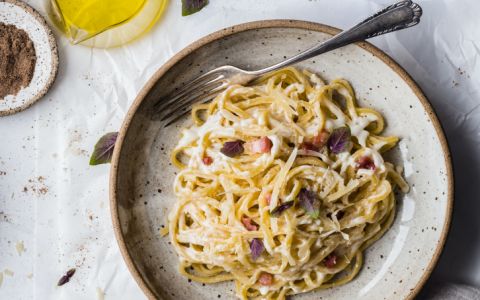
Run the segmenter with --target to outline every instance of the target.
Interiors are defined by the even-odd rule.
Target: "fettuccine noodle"
[[[292,68],[288,68],[269,75],[252,86],[231,85],[210,103],[196,105],[192,111],[193,125],[183,130],[181,137],[171,156],[174,165],[180,169],[174,183],[174,190],[177,200],[169,215],[169,235],[180,260],[180,273],[191,279],[205,284],[231,280],[235,282],[237,296],[242,299],[284,299],[286,296],[345,284],[353,279],[363,264],[363,251],[383,235],[393,222],[396,207],[393,190],[397,185],[404,193],[409,189],[401,174],[401,168],[384,161],[381,153],[395,146],[398,137],[380,135],[384,128],[383,117],[371,108],[357,106],[353,89],[347,81],[339,78],[327,84],[314,74]]]

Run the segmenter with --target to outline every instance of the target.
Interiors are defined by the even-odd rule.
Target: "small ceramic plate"
[[[176,170],[170,163],[169,154],[178,140],[181,128],[188,120],[164,129],[154,115],[153,105],[163,95],[211,69],[227,63],[250,71],[271,65],[325,40],[340,31],[321,24],[284,20],[247,23],[217,32],[202,39],[183,50],[160,68],[139,94],[123,123],[112,160],[110,195],[114,229],[123,256],[135,279],[149,298],[172,299],[235,299],[233,282],[206,285],[188,281],[177,272],[178,259],[168,237],[161,237],[159,232],[166,224],[167,214],[174,202],[172,185]],[[449,152],[444,135],[432,108],[419,88],[403,69],[384,53],[368,43],[359,43],[336,50],[301,63],[298,67],[313,70],[328,80],[341,77],[351,81],[361,105],[374,107],[383,114],[387,123],[386,135],[393,134],[401,138],[399,145],[388,153],[388,159],[404,167],[404,174],[411,188],[409,194],[397,196],[397,216],[391,229],[365,252],[365,263],[360,273],[352,282],[340,287],[297,295],[293,299],[412,299],[425,283],[441,253],[449,227],[453,198],[453,180]]]
[[[56,42],[51,30],[43,17],[31,7],[21,1],[11,0],[0,0],[0,22],[13,25],[25,31],[33,42],[37,58],[36,61],[34,73],[30,84],[19,91],[17,95],[8,95],[4,98],[0,100],[0,116],[10,115],[26,109],[46,94],[46,93],[53,83],[57,74],[58,64],[58,55]]]

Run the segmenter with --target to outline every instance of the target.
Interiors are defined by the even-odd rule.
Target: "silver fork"
[[[387,33],[399,30],[413,26],[419,23],[422,12],[421,6],[409,0],[398,2],[380,11],[351,28],[336,35],[320,44],[309,49],[281,62],[263,69],[254,71],[246,71],[233,66],[225,65],[210,71],[185,85],[180,89],[162,98],[155,106],[160,120],[164,121],[165,127],[180,119],[191,105],[198,102],[206,102],[212,99],[221,92],[228,86],[232,84],[238,84],[245,85],[265,74],[302,61],[349,44]]]

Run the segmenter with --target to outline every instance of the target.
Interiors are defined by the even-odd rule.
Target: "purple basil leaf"
[[[90,165],[95,165],[109,163],[112,157],[115,144],[118,136],[118,132],[112,132],[104,135],[99,140],[95,145],[94,150],[91,156],[90,161]]]
[[[60,279],[57,284],[57,286],[61,286],[67,283],[67,281],[68,283],[70,278],[66,275],[63,275]]]
[[[317,218],[319,217],[320,209],[320,202],[318,197],[316,193],[312,191],[302,188],[298,196],[299,198],[299,204],[306,212],[309,215],[313,218]]]
[[[250,244],[251,256],[254,261],[262,254],[264,250],[264,246],[262,241],[260,239],[256,238],[254,238],[251,242]]]
[[[293,200],[284,203],[274,208],[270,213],[271,216],[276,217],[280,216],[282,212],[288,209],[294,205],[294,201]]]
[[[327,142],[328,147],[330,151],[336,154],[346,151],[350,147],[351,141],[351,133],[349,128],[347,127],[340,127],[335,129],[334,129],[329,138]]]
[[[195,13],[199,11],[209,3],[209,1],[207,0],[182,0],[182,16],[187,16]]]
[[[69,282],[70,278],[75,274],[76,269],[75,268],[71,268],[73,269],[68,270],[66,274],[61,277],[57,284],[57,286],[61,286]]]
[[[75,268],[71,268],[73,269],[68,270],[66,274],[66,276],[68,276],[70,278],[75,274],[76,270]]]
[[[235,141],[225,142],[220,152],[229,157],[234,157],[243,153],[244,152],[243,141],[239,140],[237,140]]]

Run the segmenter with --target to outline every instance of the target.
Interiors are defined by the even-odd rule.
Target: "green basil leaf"
[[[118,132],[113,132],[103,135],[95,145],[94,150],[91,156],[90,161],[90,165],[96,165],[101,164],[110,163],[112,157],[115,144],[118,136]]]
[[[320,201],[317,194],[315,192],[302,188],[298,196],[300,205],[305,211],[310,216],[315,219],[319,217],[320,211]]]
[[[182,16],[187,16],[195,13],[199,11],[209,3],[209,1],[207,0],[182,0]]]

